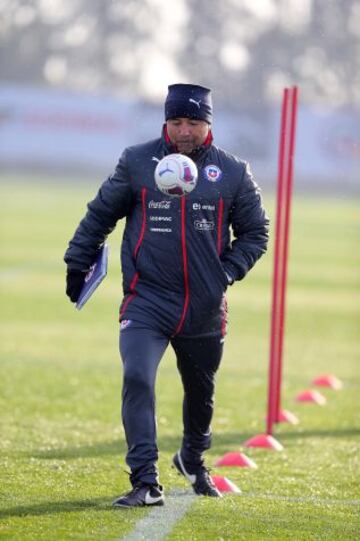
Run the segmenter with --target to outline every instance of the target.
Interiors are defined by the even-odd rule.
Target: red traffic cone
[[[288,423],[294,425],[299,424],[299,419],[291,412],[287,410],[281,410],[277,421],[279,423]]]
[[[326,387],[330,388],[334,390],[338,390],[342,389],[343,385],[342,381],[337,378],[336,376],[332,375],[320,375],[312,381],[312,384],[318,386]]]
[[[305,390],[297,395],[296,397],[296,401],[301,402],[305,402],[314,403],[318,405],[325,405],[327,401],[326,398],[322,394],[315,390]]]
[[[235,484],[225,477],[220,476],[216,475],[212,475],[214,476],[211,476],[212,480],[217,488],[220,492],[226,492],[241,493],[241,491]]]
[[[244,444],[246,447],[250,447],[263,448],[279,451],[283,451],[283,445],[277,440],[272,436],[268,434],[260,434],[246,441]]]
[[[215,462],[215,466],[231,466],[244,467],[257,468],[257,464],[244,454],[237,452],[228,452],[220,458]]]

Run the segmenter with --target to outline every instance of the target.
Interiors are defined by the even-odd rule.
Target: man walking
[[[242,279],[266,250],[268,237],[268,222],[257,186],[253,180],[248,164],[214,145],[211,128],[212,118],[211,90],[198,85],[177,84],[169,86],[165,106],[165,124],[160,138],[125,149],[114,172],[102,185],[95,199],[88,204],[88,210],[70,242],[64,258],[67,265],[67,294],[73,303],[77,301],[86,273],[107,236],[122,217],[126,219],[121,252],[124,297],[120,309],[120,351],[123,363],[122,415],[128,449],[126,461],[130,468],[132,489],[113,503],[117,508],[164,504],[164,497],[157,470],[158,450],[156,436],[155,401],[155,382],[158,365],[168,345],[173,346],[184,390],[183,407],[183,438],[181,447],[173,459],[174,466],[191,484],[196,494],[213,497],[221,496],[205,467],[203,453],[210,448],[215,376],[222,357],[227,315],[225,292],[228,286]],[[166,155],[175,152],[186,154],[196,162],[199,175],[196,188],[187,197],[173,198],[165,196],[155,187],[154,174],[156,164]]]

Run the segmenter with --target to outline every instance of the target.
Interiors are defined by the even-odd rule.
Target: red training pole
[[[276,414],[275,422],[280,422],[281,402],[281,387],[282,379],[283,357],[284,334],[285,326],[286,296],[287,280],[289,245],[289,235],[293,182],[295,144],[298,96],[298,90],[295,85],[290,91],[290,111],[289,126],[290,136],[288,150],[288,155],[286,161],[285,184],[286,188],[285,209],[283,231],[283,246],[282,269],[280,287],[278,343],[278,353],[277,351],[278,364],[276,390]]]
[[[278,371],[278,357],[277,359],[279,331],[278,333],[279,319],[279,291],[281,264],[280,258],[282,250],[281,249],[283,212],[284,192],[284,181],[285,165],[284,163],[287,137],[289,93],[288,88],[284,89],[282,105],[279,149],[278,166],[277,197],[274,255],[274,268],[272,294],[271,327],[270,334],[270,348],[269,371],[268,394],[267,422],[266,433],[272,436],[273,425],[276,420],[277,412],[277,399],[276,395],[277,391]]]
[[[281,115],[278,167],[275,232],[274,255],[274,269],[272,290],[270,349],[268,385],[268,397],[266,427],[266,434],[260,434],[251,438],[243,444],[247,447],[258,447],[280,451],[284,448],[272,435],[274,423],[284,420],[294,422],[294,416],[288,412],[280,411],[280,397],[282,373],[282,361],[285,313],[285,299],[287,276],[288,240],[293,174],[293,161],[295,141],[295,130],[297,106],[297,87],[291,89],[285,88],[283,96]],[[289,103],[291,103],[291,109],[289,112]]]

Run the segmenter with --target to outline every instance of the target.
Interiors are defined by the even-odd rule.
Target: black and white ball
[[[195,187],[197,183],[198,173],[197,167],[193,161],[187,156],[180,154],[171,154],[166,156],[157,164],[154,175],[156,185],[161,192],[166,195],[176,197],[180,197],[185,196],[191,192]]]

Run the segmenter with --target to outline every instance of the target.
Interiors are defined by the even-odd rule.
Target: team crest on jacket
[[[132,321],[133,320],[123,319],[120,323],[120,329],[121,331],[125,329],[131,325]]]
[[[222,175],[222,171],[221,170],[218,166],[212,164],[207,166],[206,166],[204,170],[204,174],[206,179],[211,182],[217,182],[221,179]]]

